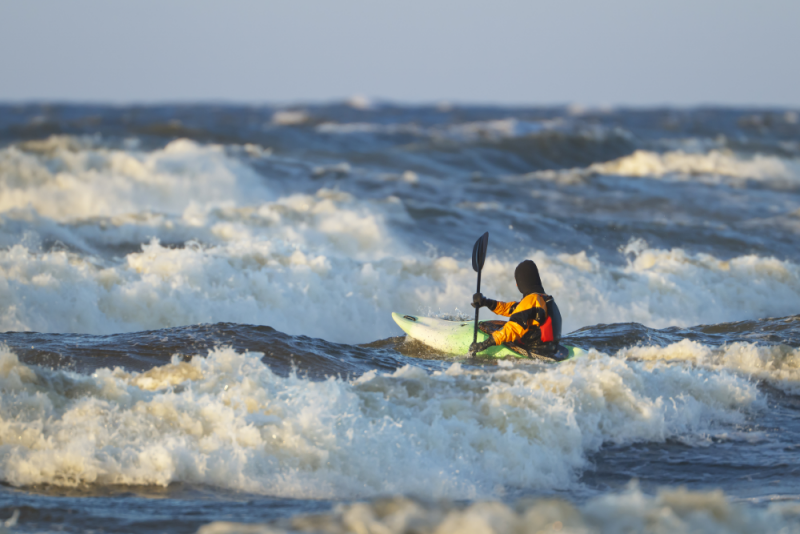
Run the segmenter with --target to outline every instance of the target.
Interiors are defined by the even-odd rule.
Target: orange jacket
[[[544,317],[547,318],[547,306],[545,300],[544,295],[536,293],[531,293],[518,302],[498,302],[493,312],[499,315],[509,317],[517,313],[533,308],[542,308],[544,311]],[[525,322],[525,327],[512,320],[508,321],[502,329],[492,333],[496,345],[508,342],[513,342],[517,341],[524,336],[533,325],[539,326],[540,322],[534,319],[530,319]]]

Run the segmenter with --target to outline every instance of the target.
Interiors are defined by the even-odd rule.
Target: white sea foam
[[[312,118],[305,110],[277,110],[272,117],[272,123],[277,125],[286,126],[293,126],[305,124]]]
[[[691,144],[696,151],[674,150],[662,153],[644,150],[638,150],[629,155],[608,162],[598,163],[582,168],[538,170],[525,175],[505,178],[508,182],[513,183],[530,179],[551,181],[567,185],[583,183],[598,175],[609,175],[670,181],[692,181],[712,185],[725,184],[737,187],[744,187],[750,182],[776,189],[793,189],[800,186],[800,159],[759,154],[749,157],[744,157],[727,150],[707,148],[714,142],[703,143],[699,140]]]
[[[766,381],[788,393],[796,395],[800,394],[800,349],[785,345],[773,346],[761,346],[750,343],[733,343],[717,348],[712,348],[690,340],[686,339],[666,347],[656,346],[635,346],[620,351],[620,355],[626,358],[647,361],[689,362],[695,365],[713,369],[725,369],[734,371],[743,375]],[[796,317],[787,321],[797,321]]]
[[[561,297],[559,307],[568,311],[565,315],[581,325],[620,322],[638,322],[652,327],[681,326],[717,323],[755,318],[788,316],[797,313],[797,303],[800,298],[800,267],[792,262],[752,255],[742,256],[723,261],[709,254],[691,254],[679,248],[668,250],[650,248],[643,240],[633,240],[622,251],[630,257],[626,266],[618,268],[606,265],[582,253],[572,255],[562,254],[552,259],[543,254],[533,255],[543,274],[543,282],[548,291]]]
[[[703,153],[689,153],[682,151],[659,153],[643,150],[636,150],[633,154],[609,162],[593,164],[587,169],[591,172],[636,177],[687,179],[709,181],[715,183],[722,179],[732,180],[737,183],[749,180],[768,183],[775,186],[794,187],[800,185],[800,161],[783,158],[757,154],[749,158],[744,158],[725,150],[713,150]]]
[[[431,258],[396,254],[403,246],[392,244],[381,216],[347,200],[297,195],[253,210],[226,212],[227,221],[218,213],[198,225],[219,244],[202,246],[194,241],[181,248],[166,247],[153,240],[137,253],[128,254],[122,263],[110,265],[86,256],[64,251],[38,252],[20,244],[0,251],[0,329],[54,332],[113,333],[219,321],[266,324],[290,334],[304,334],[342,342],[368,342],[400,333],[389,317],[392,310],[430,315],[453,315],[466,311],[474,276],[470,264],[447,257]],[[749,255],[722,261],[705,254],[690,254],[680,249],[658,250],[636,241],[626,251],[634,255],[626,266],[607,265],[584,253],[549,255],[538,251],[530,255],[540,267],[545,288],[557,297],[565,322],[565,331],[596,323],[638,322],[652,327],[685,326],[794,314],[800,297],[800,268],[791,262]],[[519,295],[512,280],[515,263],[489,258],[484,268],[484,293],[500,300],[515,300]],[[401,286],[403,291],[386,291]]]
[[[226,155],[223,147],[213,145],[201,146],[191,140],[181,139],[172,142],[162,149],[151,152],[89,147],[85,141],[71,137],[54,137],[35,145],[23,144],[24,150],[14,145],[0,150],[0,213],[15,209],[33,208],[39,215],[63,222],[102,216],[111,217],[147,211],[180,213],[192,207],[201,208],[247,204],[272,198],[263,178],[249,167]]]
[[[0,481],[14,485],[144,484],[153,485],[186,482],[287,497],[338,498],[399,494],[428,497],[477,498],[500,494],[507,488],[570,488],[588,464],[587,456],[606,443],[662,442],[670,438],[696,444],[729,438],[731,425],[740,425],[767,407],[755,384],[736,374],[657,362],[633,362],[596,353],[555,366],[522,366],[491,370],[464,370],[458,363],[433,374],[408,366],[386,375],[371,371],[353,381],[333,378],[317,383],[298,376],[278,377],[254,354],[219,348],[188,363],[176,358],[170,364],[141,373],[128,373],[121,369],[100,369],[90,376],[23,365],[6,347],[0,353]]]
[[[351,107],[358,110],[368,110],[372,108],[374,104],[367,96],[359,94],[354,94],[347,99],[346,103]]]
[[[479,501],[463,507],[441,502],[424,504],[404,497],[384,498],[372,502],[339,505],[331,512],[312,516],[297,516],[268,525],[219,521],[202,526],[197,534],[278,534],[288,532],[325,532],[331,534],[364,533],[401,534],[409,532],[429,532],[453,534],[519,534],[523,533],[598,534],[638,533],[645,534],[660,534],[671,533],[746,534],[758,532],[779,532],[787,534],[800,532],[797,505],[778,503],[762,508],[736,502],[720,491],[689,491],[684,488],[660,488],[655,495],[644,494],[634,483],[621,492],[608,494],[578,505],[559,499],[533,499],[520,501],[512,507],[497,501]]]
[[[0,328],[7,330],[108,333],[217,321],[268,324],[289,333],[304,333],[336,340],[372,341],[378,332],[389,336],[390,309],[416,306],[410,293],[394,302],[382,302],[378,284],[390,277],[395,281],[410,280],[415,288],[435,284],[436,266],[448,261],[418,263],[411,259],[395,258],[389,255],[402,247],[391,248],[382,215],[361,207],[348,195],[323,190],[314,196],[294,195],[254,208],[185,212],[181,221],[166,220],[182,230],[172,230],[171,235],[188,234],[187,226],[195,229],[195,237],[216,244],[203,246],[192,240],[182,248],[165,247],[154,239],[138,253],[128,254],[121,264],[111,264],[83,254],[57,250],[41,253],[19,243],[0,252]],[[81,234],[116,233],[118,242],[145,234],[139,225],[111,226],[107,231],[92,225]],[[395,201],[380,205],[385,214],[399,209]],[[374,314],[385,305],[386,315]]]

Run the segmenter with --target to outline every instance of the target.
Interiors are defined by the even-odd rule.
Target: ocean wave
[[[347,123],[325,122],[316,126],[318,133],[346,135],[351,134],[378,134],[391,135],[404,134],[430,138],[434,140],[475,143],[497,141],[553,132],[559,132],[601,141],[611,137],[633,138],[631,133],[619,127],[608,127],[591,124],[579,124],[561,117],[552,119],[526,120],[510,117],[509,118],[460,122],[423,126],[416,123],[377,123],[361,122]]]
[[[386,498],[368,502],[338,505],[333,511],[313,516],[300,515],[265,525],[219,521],[202,526],[197,534],[278,534],[287,532],[368,533],[399,534],[409,532],[466,533],[479,532],[502,534],[558,532],[564,534],[615,534],[621,532],[652,534],[684,532],[718,534],[756,532],[779,532],[787,534],[800,532],[797,504],[791,503],[773,503],[764,508],[738,502],[720,490],[690,491],[684,488],[660,488],[655,495],[644,494],[634,483],[623,491],[594,498],[583,504],[577,505],[561,499],[545,498],[522,500],[512,506],[496,501],[480,501],[461,506],[445,502],[426,503],[403,497]]]
[[[568,168],[626,155],[635,146],[633,136],[623,128],[571,123],[562,119],[529,121],[510,118],[495,120],[466,122],[444,125],[423,126],[413,123],[406,124],[388,123],[322,123],[315,130],[322,134],[350,135],[357,134],[374,139],[378,136],[405,136],[413,145],[412,152],[424,154],[433,165],[420,168],[439,175],[444,169],[442,165],[449,167],[445,174],[468,171],[500,176],[525,172],[535,169]],[[419,166],[423,161],[416,157],[411,163]],[[394,164],[408,165],[400,161]]]
[[[504,366],[496,370],[467,369],[456,363],[441,373],[405,366],[392,373],[368,372],[353,380],[334,378],[316,382],[294,374],[282,377],[272,372],[257,353],[238,353],[229,348],[215,349],[188,362],[177,356],[168,364],[137,373],[118,368],[100,369],[89,375],[24,365],[7,347],[0,352],[0,477],[8,485],[167,485],[176,481],[286,497],[315,498],[354,498],[382,493],[455,498],[484,498],[517,488],[549,490],[572,487],[581,471],[589,466],[588,456],[605,444],[625,444],[679,439],[686,444],[703,446],[710,439],[737,439],[730,430],[767,407],[755,384],[735,374],[656,362],[634,362],[597,353],[553,367]]]
[[[447,256],[421,257],[402,252],[402,245],[393,246],[380,216],[318,197],[299,196],[281,208],[266,206],[247,215],[275,225],[273,236],[252,236],[252,227],[231,220],[209,226],[221,244],[205,245],[192,241],[180,247],[165,246],[154,240],[116,265],[64,250],[39,252],[19,244],[0,252],[0,302],[6,303],[0,319],[1,330],[109,334],[202,323],[230,322],[268,325],[290,334],[301,334],[344,342],[368,342],[398,334],[389,314],[393,311],[439,316],[467,315],[475,276],[469,264]],[[794,314],[800,295],[800,267],[789,261],[750,255],[723,260],[707,254],[690,254],[681,249],[653,249],[636,240],[624,248],[630,259],[624,266],[607,264],[584,253],[550,255],[539,251],[528,254],[540,267],[545,288],[557,298],[565,321],[565,332],[596,323],[636,322],[657,328],[717,323],[761,317],[779,317]],[[500,300],[515,300],[519,295],[512,280],[515,263],[489,257],[483,271],[484,293]]]
[[[67,136],[55,136],[42,141],[31,141],[0,149],[0,212],[18,209],[33,209],[39,215],[61,222],[67,222],[95,217],[110,217],[149,211],[179,214],[191,209],[247,204],[254,201],[271,199],[273,195],[262,176],[235,158],[227,156],[223,147],[218,145],[200,145],[187,139],[178,139],[155,151],[145,152],[132,149],[113,149],[94,144],[92,139]]]
[[[174,246],[152,239],[137,252],[126,254],[122,262],[97,259],[82,246],[80,252],[58,249],[42,252],[18,243],[0,252],[0,302],[7,304],[0,320],[0,328],[19,331],[115,333],[207,322],[267,323],[289,333],[303,333],[335,340],[373,341],[379,337],[377,325],[384,321],[383,333],[388,331],[389,306],[385,317],[375,317],[380,284],[388,275],[397,281],[411,277],[426,285],[433,285],[438,266],[449,266],[447,258],[418,267],[416,260],[390,256],[403,249],[388,238],[383,218],[397,209],[391,201],[382,205],[384,214],[362,207],[346,194],[322,190],[316,195],[294,195],[254,208],[185,212],[182,222],[167,218],[127,220],[121,226],[78,226],[76,238],[68,239],[62,226],[56,234],[69,243],[124,243],[161,229],[149,227],[152,222],[167,227],[166,236],[185,236],[193,226],[195,239]],[[215,244],[202,245],[196,238]]]
[[[797,505],[766,505],[775,500],[796,500],[797,486],[791,472],[800,363],[800,257],[792,247],[800,219],[797,113],[731,109],[570,111],[563,109],[395,106],[353,100],[352,105],[255,106],[0,106],[0,332],[0,401],[0,480],[29,529],[62,521],[67,529],[108,528],[108,514],[93,514],[87,495],[134,510],[133,524],[151,527],[178,500],[184,513],[161,528],[187,530],[217,519],[261,521],[343,503],[334,512],[263,526],[212,524],[205,530],[441,531],[479,529],[498,531],[797,531]],[[405,337],[389,317],[392,311],[449,318],[471,317],[475,276],[466,253],[476,237],[488,229],[493,237],[481,283],[484,295],[503,300],[519,299],[512,270],[526,256],[539,264],[545,288],[560,302],[567,342],[589,349],[586,357],[552,366],[525,360],[448,359]],[[690,492],[656,486],[715,487],[762,504],[754,506],[716,492]],[[68,507],[43,505],[49,495],[73,496]],[[528,495],[562,495],[568,502],[548,499],[507,503]],[[642,477],[642,489],[616,490],[632,477]],[[130,495],[167,497],[156,508]],[[448,505],[437,498],[473,500]]]
[[[268,325],[281,331],[351,343],[369,342],[399,334],[389,315],[394,311],[437,316],[467,315],[475,276],[467,261],[435,251],[425,254],[405,243],[403,229],[415,223],[401,200],[394,196],[361,199],[342,191],[320,188],[313,194],[276,192],[280,187],[222,148],[180,139],[152,152],[104,147],[97,139],[64,136],[13,145],[0,150],[0,296],[0,330],[110,334],[201,323],[229,322]],[[634,240],[622,249],[628,263],[608,263],[584,251],[571,254],[524,250],[489,255],[484,274],[484,293],[504,301],[519,298],[512,277],[514,265],[527,256],[539,264],[546,289],[556,296],[565,318],[565,331],[599,323],[634,322],[657,328],[791,315],[800,296],[800,269],[796,263],[767,256],[743,255],[724,260],[709,254],[691,253],[681,248],[659,249]],[[410,171],[404,181],[419,181]]]
[[[554,182],[563,185],[573,185],[585,183],[594,177],[606,175],[680,182],[688,181],[710,185],[727,185],[735,187],[745,187],[751,184],[780,190],[797,188],[800,184],[800,160],[783,156],[757,154],[750,156],[743,156],[729,150],[715,149],[700,153],[677,150],[662,153],[639,149],[628,155],[609,161],[591,164],[585,167],[574,167],[566,169],[548,169],[538,170],[519,176],[505,178],[512,183],[529,180],[538,180]]]
[[[666,152],[661,154],[644,150],[637,150],[633,154],[609,162],[593,164],[588,170],[601,174],[611,174],[623,176],[661,178],[667,176],[686,179],[698,179],[698,177],[708,177],[717,181],[721,178],[767,182],[773,185],[789,187],[800,185],[800,162],[775,156],[768,156],[757,154],[749,158],[739,156],[730,151],[712,150],[706,153],[688,153],[681,151]]]
[[[464,142],[487,141],[494,141],[538,133],[548,129],[558,128],[564,124],[562,120],[534,122],[510,118],[494,120],[460,123],[443,126],[439,125],[426,127],[414,123],[392,124],[359,122],[355,123],[342,123],[326,122],[315,127],[319,133],[344,135],[357,134],[372,134],[393,135],[404,134],[430,138],[441,141],[447,140]]]
[[[716,348],[707,346],[695,341],[686,339],[667,346],[634,346],[622,350],[617,354],[629,359],[657,362],[685,362],[711,369],[724,369],[734,371],[748,377],[763,380],[789,394],[800,395],[800,349],[786,345],[767,346],[742,342],[732,343]]]

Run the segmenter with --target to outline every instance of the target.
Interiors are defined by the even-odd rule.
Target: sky
[[[115,103],[190,102],[293,103],[333,101],[360,94],[372,100],[402,103],[554,104],[654,106],[735,105],[800,108],[800,0],[518,0],[231,0],[221,1],[199,0],[0,0],[0,101],[66,101]]]

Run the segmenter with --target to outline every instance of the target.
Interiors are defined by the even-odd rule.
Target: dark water
[[[394,532],[407,528],[461,530],[444,519],[447,512],[467,520],[496,499],[513,508],[481,513],[569,531],[797,530],[800,363],[800,124],[797,110],[679,109],[581,111],[559,108],[410,107],[382,105],[363,110],[337,104],[286,109],[226,106],[0,106],[0,331],[0,519],[17,532],[237,531],[237,527],[213,522],[264,523],[290,530],[357,531],[370,521]],[[491,238],[482,288],[492,298],[515,300],[513,269],[524,258],[534,259],[564,315],[566,342],[591,350],[588,357],[557,365],[473,360],[441,354],[403,336],[390,318],[393,311],[452,318],[468,316],[475,279],[468,257],[475,238],[488,229]]]

